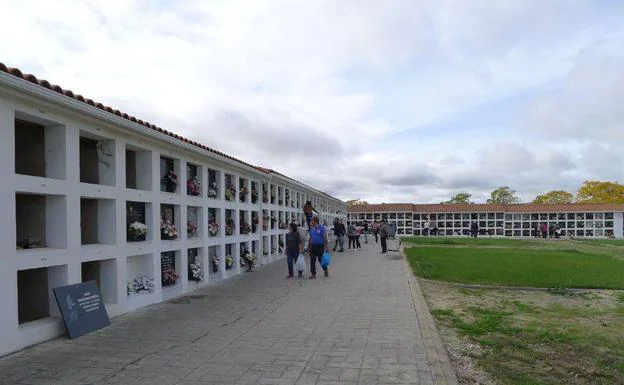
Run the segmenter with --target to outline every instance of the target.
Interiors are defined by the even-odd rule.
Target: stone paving
[[[190,295],[152,306],[112,320],[112,326],[74,340],[59,338],[0,359],[0,384],[283,384],[455,384],[447,359],[432,350],[439,339],[430,334],[431,326],[423,327],[418,323],[430,320],[417,312],[427,311],[417,305],[414,285],[409,283],[406,262],[380,255],[377,245],[368,243],[362,250],[334,253],[329,278],[285,280],[286,264],[284,259],[251,273],[201,289]]]

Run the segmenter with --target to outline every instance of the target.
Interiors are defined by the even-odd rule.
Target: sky
[[[574,193],[585,180],[622,181],[622,155],[624,151],[624,0],[387,0],[381,1],[327,0],[0,0],[0,24],[5,32],[0,40],[0,61],[256,165],[271,168],[342,199],[362,199],[371,203],[392,202],[439,203],[459,192],[471,193],[474,201],[483,203],[498,186],[510,186],[525,203],[550,190],[563,189]]]

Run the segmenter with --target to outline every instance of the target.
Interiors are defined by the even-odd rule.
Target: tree
[[[359,199],[354,199],[350,200],[347,200],[346,203],[348,207],[362,205],[366,205],[370,204],[366,201],[363,201]]]
[[[471,196],[472,195],[466,192],[461,192],[459,193],[458,193],[448,201],[442,202],[440,203],[445,204],[470,204],[474,203],[470,200]]]
[[[515,196],[516,190],[511,190],[509,186],[503,186],[498,188],[491,193],[491,198],[487,200],[487,203],[502,204],[512,204],[519,203],[520,199]]]
[[[534,199],[533,203],[538,204],[569,204],[573,202],[574,198],[573,194],[563,190],[554,190],[538,196]]]
[[[577,202],[582,203],[609,203],[624,204],[624,185],[615,182],[589,181],[585,181],[583,185],[579,189],[577,193]]]

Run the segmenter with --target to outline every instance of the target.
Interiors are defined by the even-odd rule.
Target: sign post
[[[95,281],[88,282],[59,287],[53,289],[55,297],[63,318],[67,333],[70,339],[76,338],[91,332],[110,325],[110,321],[108,316],[98,288]]]

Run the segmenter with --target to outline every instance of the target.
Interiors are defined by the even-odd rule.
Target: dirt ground
[[[624,384],[624,292],[611,290],[551,291],[502,290],[465,288],[420,279],[421,286],[455,368],[460,384],[472,385],[509,384]]]

